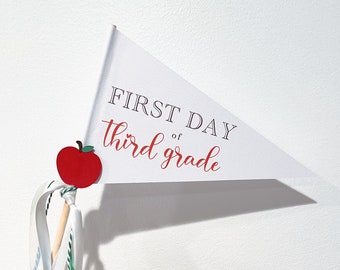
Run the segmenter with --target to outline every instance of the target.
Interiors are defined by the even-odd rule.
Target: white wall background
[[[116,185],[104,187],[97,185],[78,193],[78,204],[83,209],[86,235],[84,269],[340,269],[340,91],[340,1],[131,1],[19,1],[1,0],[0,5],[0,97],[1,145],[0,196],[1,269],[28,269],[28,231],[30,204],[35,191],[40,184],[58,177],[55,165],[56,154],[63,147],[84,136],[102,63],[105,37],[108,25],[114,23],[129,37],[174,70],[321,177],[307,180],[281,179],[286,185],[274,180],[190,184]],[[58,220],[59,213],[55,212],[54,222]]]

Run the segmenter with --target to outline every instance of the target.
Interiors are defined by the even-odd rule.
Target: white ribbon
[[[76,192],[74,188],[57,181],[43,184],[37,191],[33,200],[31,210],[31,221],[30,228],[31,232],[30,239],[30,253],[31,257],[30,264],[30,270],[36,270],[40,269],[47,270],[81,270],[82,268],[83,251],[82,240],[82,218],[81,213],[75,204],[75,196]],[[46,218],[51,197],[53,192],[59,190],[66,203],[70,206],[70,210],[65,230],[59,251],[52,265],[51,256],[51,247],[48,226]]]

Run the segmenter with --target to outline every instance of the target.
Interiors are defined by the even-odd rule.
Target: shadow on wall
[[[84,270],[94,269],[99,270],[105,269],[99,257],[99,249],[100,245],[111,242],[116,236],[129,233],[207,220],[266,210],[299,205],[315,203],[313,200],[276,180],[244,180],[240,181],[226,181],[171,183],[123,184],[107,184],[104,189],[99,209],[89,212],[84,219],[84,253],[88,255],[85,265]]]

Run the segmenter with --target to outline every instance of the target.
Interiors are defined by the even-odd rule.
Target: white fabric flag
[[[85,141],[86,145],[93,145],[97,154],[101,159],[104,168],[99,183],[165,182],[223,180],[264,179],[296,177],[313,175],[307,169],[203,93],[153,57],[113,27],[109,40],[105,61]]]

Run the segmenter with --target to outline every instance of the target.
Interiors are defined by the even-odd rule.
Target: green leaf
[[[94,147],[89,145],[90,146],[86,146],[82,148],[82,152],[90,152],[94,150]]]

